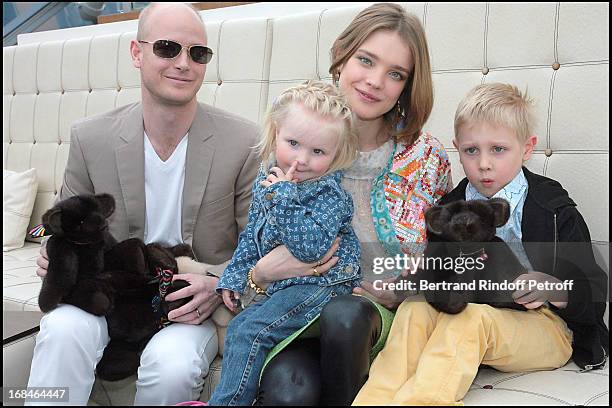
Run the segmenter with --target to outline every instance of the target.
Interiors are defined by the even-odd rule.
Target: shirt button
[[[265,199],[269,201],[273,199],[274,195],[274,193],[268,193],[265,195]]]
[[[276,221],[275,217],[270,217],[269,222],[272,225],[276,225]]]
[[[345,268],[345,271],[348,273],[352,273],[354,269],[353,266],[349,265]]]

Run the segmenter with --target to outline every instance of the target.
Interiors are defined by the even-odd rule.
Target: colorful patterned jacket
[[[423,133],[411,146],[397,142],[393,156],[386,169],[373,183],[371,202],[375,228],[380,241],[390,256],[403,253],[414,255],[422,254],[425,248],[426,240],[425,210],[432,206],[446,193],[452,189],[451,169],[447,153],[441,143],[428,133]]]
[[[279,182],[265,188],[259,184],[268,176],[261,167],[253,187],[253,198],[249,211],[248,224],[240,235],[237,249],[217,285],[217,290],[226,289],[241,293],[245,292],[248,271],[264,256],[279,245],[285,245],[294,257],[305,263],[315,262],[321,259],[331,247],[336,237],[341,236],[341,244],[335,255],[339,257],[338,263],[322,276],[318,277],[313,276],[294,278],[277,281],[267,288],[268,296],[287,286],[306,283],[325,286],[346,283],[356,287],[360,278],[360,249],[359,242],[351,225],[353,213],[353,204],[351,196],[340,186],[341,172],[335,172],[320,178],[299,183]]]

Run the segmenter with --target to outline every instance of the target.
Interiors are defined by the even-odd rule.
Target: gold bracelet
[[[252,278],[253,271],[255,270],[255,266],[253,266],[249,271],[247,277],[247,281],[249,286],[254,290],[255,290],[256,294],[266,294],[266,291],[255,283]]]

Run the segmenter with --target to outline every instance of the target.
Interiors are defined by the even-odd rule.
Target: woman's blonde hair
[[[534,120],[533,109],[533,100],[529,98],[526,90],[523,94],[516,86],[502,83],[489,83],[475,86],[464,98],[460,103],[456,111],[454,125],[455,137],[457,137],[459,128],[464,125],[469,125],[484,122],[506,127],[515,131],[520,142],[525,142],[533,133]]]
[[[404,10],[401,6],[390,3],[377,3],[361,11],[335,41],[331,49],[331,65],[329,71],[335,83],[339,80],[341,69],[369,36],[376,31],[385,30],[397,33],[410,50],[414,61],[414,67],[407,79],[406,84],[396,104],[384,117],[391,133],[396,141],[412,144],[419,136],[425,123],[429,117],[433,106],[433,90],[431,68],[427,42],[424,30],[418,18]]]
[[[338,147],[334,158],[326,174],[348,167],[353,163],[357,156],[358,148],[358,139],[354,127],[351,110],[345,98],[336,86],[320,81],[311,80],[299,85],[284,90],[274,101],[266,116],[263,134],[261,140],[255,147],[266,168],[270,165],[269,161],[276,148],[276,137],[278,129],[290,110],[295,104],[299,104],[323,117],[338,121]]]

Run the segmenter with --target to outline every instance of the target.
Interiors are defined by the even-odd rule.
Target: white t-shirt
[[[183,137],[167,161],[162,161],[155,151],[146,133],[144,138],[145,162],[145,180],[146,214],[144,240],[146,243],[157,242],[164,243],[168,245],[176,245],[183,242],[181,226],[182,220],[182,208],[185,173],[186,156],[188,141],[188,133]]]

